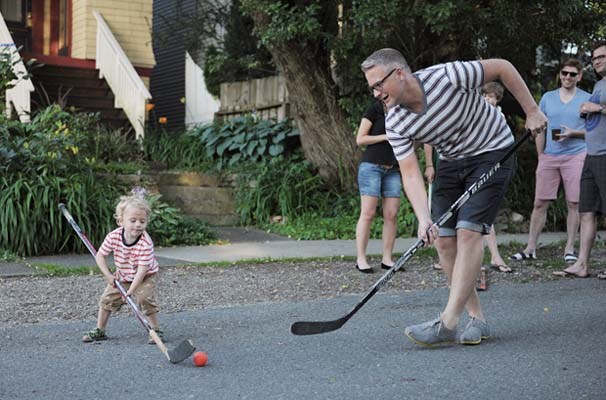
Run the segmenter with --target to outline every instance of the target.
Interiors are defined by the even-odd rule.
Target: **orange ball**
[[[193,354],[193,362],[195,366],[200,367],[205,366],[208,360],[208,356],[205,352],[201,351],[198,351]]]

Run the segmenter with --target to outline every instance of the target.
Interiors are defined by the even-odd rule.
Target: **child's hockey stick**
[[[162,352],[171,363],[178,363],[189,357],[195,350],[191,340],[183,340],[174,350],[168,350],[162,340],[151,326],[148,320],[131,297],[126,295],[126,291],[118,280],[114,280],[115,285],[127,302],[140,322],[144,326],[155,343]],[[74,230],[92,255],[96,257],[97,252],[95,248],[89,240],[84,234],[63,203],[59,203],[59,208]]]
[[[358,304],[347,314],[339,319],[328,321],[302,321],[296,322],[291,325],[291,332],[296,335],[308,335],[326,333],[339,329],[358,311],[362,308],[367,301],[384,285],[392,278],[395,274],[414,254],[419,249],[424,246],[424,240],[418,239],[416,243],[403,254],[395,263],[371,288]],[[501,166],[531,135],[530,131],[527,131],[496,164],[487,171],[454,202],[451,207],[431,226],[439,228],[476,192],[480,189],[487,180],[490,179]]]

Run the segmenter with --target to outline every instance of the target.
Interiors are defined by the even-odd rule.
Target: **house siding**
[[[185,128],[185,105],[182,100],[185,96],[185,44],[181,36],[176,32],[171,33],[166,41],[159,42],[156,35],[168,28],[164,20],[174,18],[176,12],[174,0],[154,0],[153,18],[155,22],[153,27],[154,37],[154,52],[156,63],[151,76],[150,89],[155,107],[150,115],[150,123],[157,123],[160,117],[167,117],[166,128],[170,130],[179,130]],[[195,0],[183,0],[183,10],[193,10]]]
[[[151,30],[153,15],[153,0],[72,0],[72,7],[73,20],[72,25],[72,33],[73,43],[72,54],[73,58],[96,59],[96,37],[97,23],[93,15],[93,10],[97,10],[103,17],[133,65],[140,67],[151,68],[156,64],[152,47]]]

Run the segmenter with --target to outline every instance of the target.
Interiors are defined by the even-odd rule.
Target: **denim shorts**
[[[504,163],[500,167],[491,178],[486,181],[461,207],[440,229],[440,236],[456,236],[456,230],[462,228],[484,234],[488,234],[506,193],[508,185],[515,173],[516,160],[514,154]],[[432,204],[432,220],[437,221],[458,199],[472,185],[504,156],[509,149],[487,152],[477,156],[452,161],[440,160],[435,181],[433,185]]]
[[[402,183],[399,169],[396,167],[389,168],[382,165],[366,162],[361,162],[358,171],[358,182],[360,195],[378,197],[400,197],[402,190]]]

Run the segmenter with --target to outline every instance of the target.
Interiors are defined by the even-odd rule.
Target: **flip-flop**
[[[555,276],[562,277],[575,278],[579,278],[583,279],[591,277],[590,276],[590,274],[583,276],[579,275],[575,273],[570,272],[563,270],[559,271],[554,271],[552,274]]]
[[[597,275],[598,279],[606,280],[606,270],[601,272]]]
[[[527,260],[535,260],[537,259],[536,255],[536,251],[529,254],[527,254],[522,251],[519,252],[510,256],[510,260],[518,261]]]
[[[433,269],[439,271],[443,270],[443,267],[438,263],[434,263],[432,266]]]
[[[496,264],[490,264],[490,268],[498,272],[505,273],[511,273],[514,271],[510,267],[506,265]]]
[[[564,256],[564,261],[567,263],[575,263],[577,260],[577,256],[573,253],[566,253]]]

